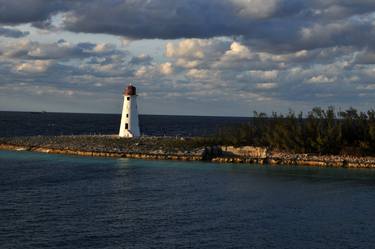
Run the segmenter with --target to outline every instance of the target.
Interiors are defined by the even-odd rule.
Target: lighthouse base
[[[120,132],[119,137],[126,138],[136,138],[140,137],[140,136],[139,132],[138,134],[135,134],[128,130],[124,130],[126,131]]]

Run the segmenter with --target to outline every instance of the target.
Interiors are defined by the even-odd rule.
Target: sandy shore
[[[145,137],[138,139],[121,139],[116,136],[35,136],[31,137],[16,137],[0,138],[0,150],[29,151],[47,153],[77,155],[82,156],[107,157],[118,157],[143,159],[164,160],[205,161],[220,163],[237,163],[258,164],[306,166],[329,167],[362,168],[375,168],[375,157],[358,157],[348,156],[326,155],[294,154],[290,153],[270,151],[265,148],[248,146],[240,147],[207,145],[203,139],[195,138],[151,137]]]

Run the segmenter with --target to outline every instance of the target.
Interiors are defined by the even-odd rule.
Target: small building
[[[119,135],[121,137],[125,137],[130,138],[135,137],[140,137],[139,119],[138,117],[137,102],[136,87],[130,84],[125,89],[123,93],[124,99],[120,128]]]

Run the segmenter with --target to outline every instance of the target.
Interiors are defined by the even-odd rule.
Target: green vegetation
[[[241,145],[266,146],[273,149],[297,153],[337,154],[354,155],[375,155],[375,111],[359,112],[352,108],[345,111],[336,112],[334,108],[330,107],[325,110],[321,108],[316,107],[306,115],[302,113],[297,114],[292,111],[285,115],[274,113],[269,117],[264,113],[254,112],[254,117],[248,123],[226,128],[220,129],[213,139],[219,144],[240,146]]]
[[[176,153],[197,151],[216,147],[213,145],[253,146],[266,147],[272,150],[294,153],[308,153],[324,155],[344,155],[363,156],[368,155],[375,156],[375,110],[370,110],[366,112],[360,112],[352,108],[345,111],[337,111],[332,107],[325,109],[317,107],[306,114],[290,111],[285,115],[274,113],[269,117],[264,113],[254,112],[254,118],[250,118],[248,122],[240,125],[221,128],[215,135],[208,137],[181,138],[177,137],[143,137],[139,139],[120,139],[116,136],[56,136],[12,137],[0,138],[0,144],[19,145],[30,148],[39,147],[58,149],[89,151],[99,152],[140,153],[148,152],[157,153],[162,150],[171,154]]]

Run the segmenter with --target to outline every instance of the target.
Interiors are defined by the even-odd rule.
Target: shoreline
[[[19,145],[0,144],[0,150],[11,151],[19,151],[19,152],[23,151],[43,153],[52,154],[58,154],[79,156],[98,157],[126,158],[138,159],[161,160],[171,160],[192,161],[203,161],[202,157],[196,156],[174,155],[166,155],[135,153],[124,153],[108,152],[86,151],[77,150],[61,149],[53,149],[45,147],[27,147]]]
[[[56,154],[97,157],[127,158],[153,160],[203,161],[217,163],[257,164],[261,165],[265,164],[281,166],[285,165],[294,166],[329,167],[342,168],[375,168],[375,157],[362,157],[335,155],[324,155],[298,154],[283,152],[270,151],[265,148],[248,146],[237,147],[229,146],[206,145],[197,138],[148,137],[144,137],[137,139],[122,139],[115,136],[84,136],[79,135],[75,136],[43,136],[21,137],[4,137],[0,138],[0,150],[17,151],[25,151]]]

